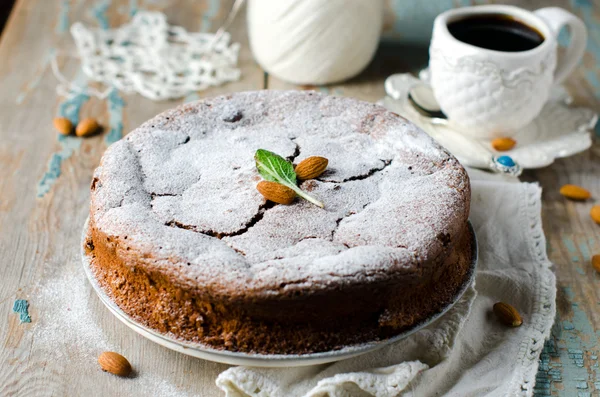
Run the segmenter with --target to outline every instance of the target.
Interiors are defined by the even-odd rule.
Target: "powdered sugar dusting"
[[[76,364],[83,372],[96,373],[100,376],[113,376],[106,374],[102,374],[97,362],[98,355],[104,351],[119,351],[118,346],[112,344],[97,321],[97,317],[94,312],[92,301],[98,301],[77,261],[70,270],[60,277],[53,277],[46,280],[36,292],[33,304],[37,302],[44,302],[44,310],[40,312],[33,328],[33,341],[32,354],[37,356],[50,357],[56,361],[68,361]],[[137,374],[134,380],[123,380],[134,382],[136,390],[142,395],[155,395],[175,397],[188,395],[188,393],[177,388],[166,379],[162,379],[147,371],[137,368]]]
[[[66,277],[48,279],[36,294],[36,300],[44,302],[48,309],[40,315],[39,320],[34,328],[34,339],[37,347],[49,351],[53,357],[68,360],[75,360],[82,365],[95,364],[97,356],[101,351],[111,350],[112,345],[108,344],[101,328],[97,325],[94,317],[89,307],[90,293],[91,289],[82,271],[70,272]]]
[[[453,157],[412,124],[378,106],[346,98],[329,97],[311,92],[293,92],[262,91],[235,94],[185,105],[157,116],[108,149],[95,175],[98,182],[92,192],[92,222],[112,238],[121,255],[135,255],[140,265],[172,274],[178,283],[189,288],[212,288],[235,294],[250,290],[275,292],[282,288],[325,287],[341,277],[347,282],[382,277],[392,268],[397,272],[422,275],[431,270],[422,267],[445,252],[444,240],[462,232],[467,218],[470,192],[467,174]],[[317,155],[327,157],[330,165],[328,171],[316,180],[303,182],[302,188],[325,204],[324,210],[300,199],[289,206],[269,206],[255,188],[261,179],[256,170],[253,155],[258,148],[270,150],[297,162],[306,157]]]

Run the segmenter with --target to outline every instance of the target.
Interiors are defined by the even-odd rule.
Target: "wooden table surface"
[[[243,75],[240,81],[190,95],[187,99],[159,104],[135,95],[126,97],[116,93],[106,100],[79,98],[69,101],[56,95],[56,80],[47,66],[52,53],[75,52],[67,27],[77,20],[93,26],[119,26],[139,9],[163,10],[171,23],[193,30],[215,31],[225,17],[232,1],[206,0],[17,0],[0,41],[0,259],[0,342],[0,395],[221,395],[213,380],[228,366],[194,359],[168,350],[142,338],[124,326],[105,309],[86,282],[79,258],[81,228],[87,215],[91,174],[107,145],[160,111],[200,97],[243,90],[298,88],[265,74],[253,61],[247,42],[244,15],[239,16],[230,29],[234,40],[242,44],[239,63]],[[589,266],[592,253],[600,253],[600,227],[592,222],[588,214],[592,203],[567,202],[557,193],[561,184],[572,183],[587,187],[600,201],[600,145],[596,142],[592,149],[539,170],[526,172],[522,179],[539,182],[543,188],[543,219],[550,258],[554,262],[558,281],[558,314],[551,339],[546,344],[537,378],[536,396],[597,396],[600,392],[598,353],[600,346],[600,275]],[[364,73],[347,83],[314,89],[375,102],[384,95],[383,80],[391,73],[415,71],[427,64],[426,47],[433,17],[444,9],[471,3],[459,0],[420,2],[389,0],[386,22],[386,37],[374,61]],[[595,0],[522,1],[511,1],[529,9],[550,5],[562,6],[582,17],[591,34],[583,63],[565,84],[578,103],[600,111],[600,4]],[[52,126],[52,117],[69,112],[74,117],[96,116],[106,128],[105,134],[86,139],[59,139]],[[107,349],[122,352],[137,368],[136,378],[122,379],[98,371],[96,356]],[[29,300],[32,323],[21,323],[12,310],[15,299]],[[77,59],[60,56],[58,65],[70,79],[81,75]]]

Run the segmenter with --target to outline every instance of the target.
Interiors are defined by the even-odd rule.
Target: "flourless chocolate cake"
[[[93,273],[106,293],[131,317],[149,327],[183,340],[225,350],[271,354],[301,354],[335,349],[395,335],[438,312],[450,302],[469,275],[473,240],[467,225],[471,190],[466,172],[457,160],[413,124],[375,104],[303,91],[264,91],[233,94],[191,103],[160,114],[108,148],[91,184],[91,205],[86,247]],[[255,166],[254,154],[258,148],[272,151],[295,163],[314,155],[328,158],[329,169],[317,179],[302,182],[300,187],[325,204],[324,209],[298,198],[289,206],[267,202],[255,187],[262,180]]]

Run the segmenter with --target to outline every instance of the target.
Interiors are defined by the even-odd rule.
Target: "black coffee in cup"
[[[458,40],[485,49],[508,52],[517,52],[530,50],[540,45],[544,40],[543,35],[536,29],[508,15],[500,14],[484,14],[464,18],[454,21],[448,23],[448,31]]]

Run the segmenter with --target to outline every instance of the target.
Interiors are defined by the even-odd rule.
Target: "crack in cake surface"
[[[340,183],[348,182],[352,181],[361,180],[368,178],[377,172],[382,171],[389,165],[392,163],[392,160],[387,160],[381,159],[379,160],[383,163],[382,167],[378,167],[370,169],[367,173],[363,175],[359,175],[347,178],[341,181]]]
[[[296,145],[296,147],[293,154],[287,157],[286,159],[292,163],[293,163],[296,158],[300,155],[301,150],[300,145],[296,142],[296,138],[294,137],[289,139]]]
[[[277,204],[270,201],[265,201],[265,203],[260,206],[258,211],[255,216],[251,218],[249,222],[243,227],[233,232],[223,233],[225,232],[218,232],[211,230],[204,230],[196,226],[184,224],[173,220],[165,223],[166,226],[178,228],[187,230],[202,234],[220,239],[227,237],[238,236],[243,234],[260,221],[263,217],[265,213],[268,209],[272,208]],[[231,248],[235,249],[234,247]]]

